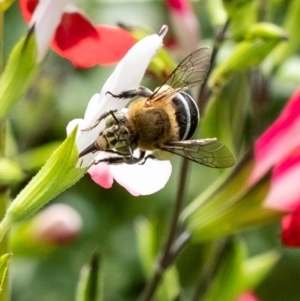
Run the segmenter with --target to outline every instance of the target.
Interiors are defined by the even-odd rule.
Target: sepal
[[[37,53],[35,36],[31,30],[27,35],[20,40],[14,48],[11,53],[4,71],[1,76],[0,81],[0,120],[5,118],[15,104],[22,96],[25,93],[35,76],[38,68],[38,64],[36,63],[36,59]]]
[[[77,129],[76,127],[61,145],[52,155],[43,167],[14,200],[9,207],[5,216],[0,225],[0,235],[1,239],[12,223],[23,220],[30,216],[59,194],[79,180],[86,172],[87,168],[75,168],[78,160],[78,152],[75,141]]]

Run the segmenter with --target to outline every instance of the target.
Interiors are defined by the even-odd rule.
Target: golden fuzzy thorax
[[[147,98],[142,97],[133,102],[129,107],[128,118],[130,129],[137,138],[138,146],[141,150],[153,150],[166,143],[172,141],[179,141],[179,128],[176,120],[174,104],[172,103],[172,97],[162,97],[156,102],[154,98],[150,103]],[[161,96],[161,93],[157,94]]]

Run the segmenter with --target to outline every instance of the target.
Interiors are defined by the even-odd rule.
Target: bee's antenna
[[[120,122],[117,118],[114,113],[116,111],[112,111],[111,109],[110,113],[116,122],[119,128],[120,128]]]

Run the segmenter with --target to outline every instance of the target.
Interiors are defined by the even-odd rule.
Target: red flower
[[[96,65],[108,65],[116,63],[121,59],[134,43],[134,39],[130,33],[120,28],[111,26],[101,25],[94,26],[73,4],[66,0],[58,2],[49,0],[40,2],[36,0],[20,0],[20,6],[22,14],[26,22],[33,24],[37,27],[36,32],[39,29],[40,23],[44,22],[44,26],[42,31],[37,37],[38,50],[41,50],[38,61],[42,59],[47,49],[48,45],[38,45],[48,43],[47,39],[43,35],[48,36],[52,39],[51,46],[58,54],[70,60],[76,67],[83,68],[92,67]],[[57,26],[52,30],[56,31],[52,33],[45,32],[53,25],[52,16],[47,16],[49,22],[45,17],[46,14],[53,14],[53,10],[59,17]],[[46,9],[40,9],[39,13],[35,13],[38,5],[51,6],[52,10],[50,13],[48,6]]]

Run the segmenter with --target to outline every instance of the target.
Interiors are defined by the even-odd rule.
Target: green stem
[[[230,24],[230,20],[227,20],[223,27],[219,29],[215,37],[213,47],[211,61],[211,67],[204,82],[203,83],[200,88],[199,93],[197,100],[198,107],[199,107],[201,114],[204,114],[205,107],[208,99],[209,99],[211,93],[212,92],[208,90],[207,83],[209,76],[215,66],[216,58],[219,50],[224,42],[226,34],[227,31]]]
[[[181,173],[177,195],[169,233],[165,246],[160,256],[155,269],[154,273],[151,278],[148,282],[143,292],[139,297],[138,301],[150,301],[154,295],[162,279],[162,277],[167,268],[174,262],[179,253],[189,240],[189,234],[185,232],[178,236],[178,233],[180,233],[180,222],[179,217],[182,209],[188,181],[188,174],[190,163],[188,160],[183,160],[182,164]]]

